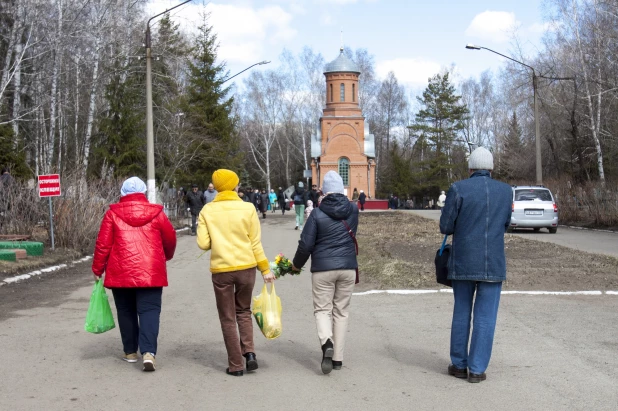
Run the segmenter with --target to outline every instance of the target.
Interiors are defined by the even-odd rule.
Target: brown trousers
[[[256,274],[256,268],[244,270],[213,274],[212,279],[223,336],[228,356],[229,371],[239,371],[244,369],[243,355],[254,351],[252,314],[250,309]]]

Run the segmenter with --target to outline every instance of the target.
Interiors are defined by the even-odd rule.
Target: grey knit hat
[[[336,171],[331,170],[325,174],[322,189],[323,193],[339,193],[344,194],[344,188],[343,181],[340,175]]]
[[[468,163],[469,169],[474,170],[493,170],[494,166],[493,157],[492,153],[484,147],[478,147],[471,153],[469,159]]]
[[[304,183],[303,182],[299,182],[298,185],[299,188],[303,188],[304,187]]]

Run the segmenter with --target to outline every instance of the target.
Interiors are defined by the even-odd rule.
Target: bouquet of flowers
[[[270,268],[273,273],[277,279],[287,274],[296,275],[300,274],[300,271],[292,271],[293,264],[291,260],[290,260],[281,253],[276,256],[276,257],[274,262],[270,262]]]

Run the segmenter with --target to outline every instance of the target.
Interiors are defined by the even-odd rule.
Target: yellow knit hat
[[[212,182],[215,188],[218,192],[227,191],[232,191],[239,183],[239,178],[236,173],[230,170],[224,169],[218,169],[213,173],[212,178]]]

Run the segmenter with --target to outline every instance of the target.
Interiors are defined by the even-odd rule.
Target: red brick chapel
[[[374,136],[370,134],[358,101],[358,87],[360,72],[358,67],[355,63],[345,56],[341,48],[340,54],[335,60],[325,66],[326,94],[325,105],[318,129],[311,139],[312,177],[313,183],[321,187],[324,175],[331,170],[335,170],[342,176],[347,196],[352,199],[353,189],[363,190],[368,197],[374,198],[376,169]]]

